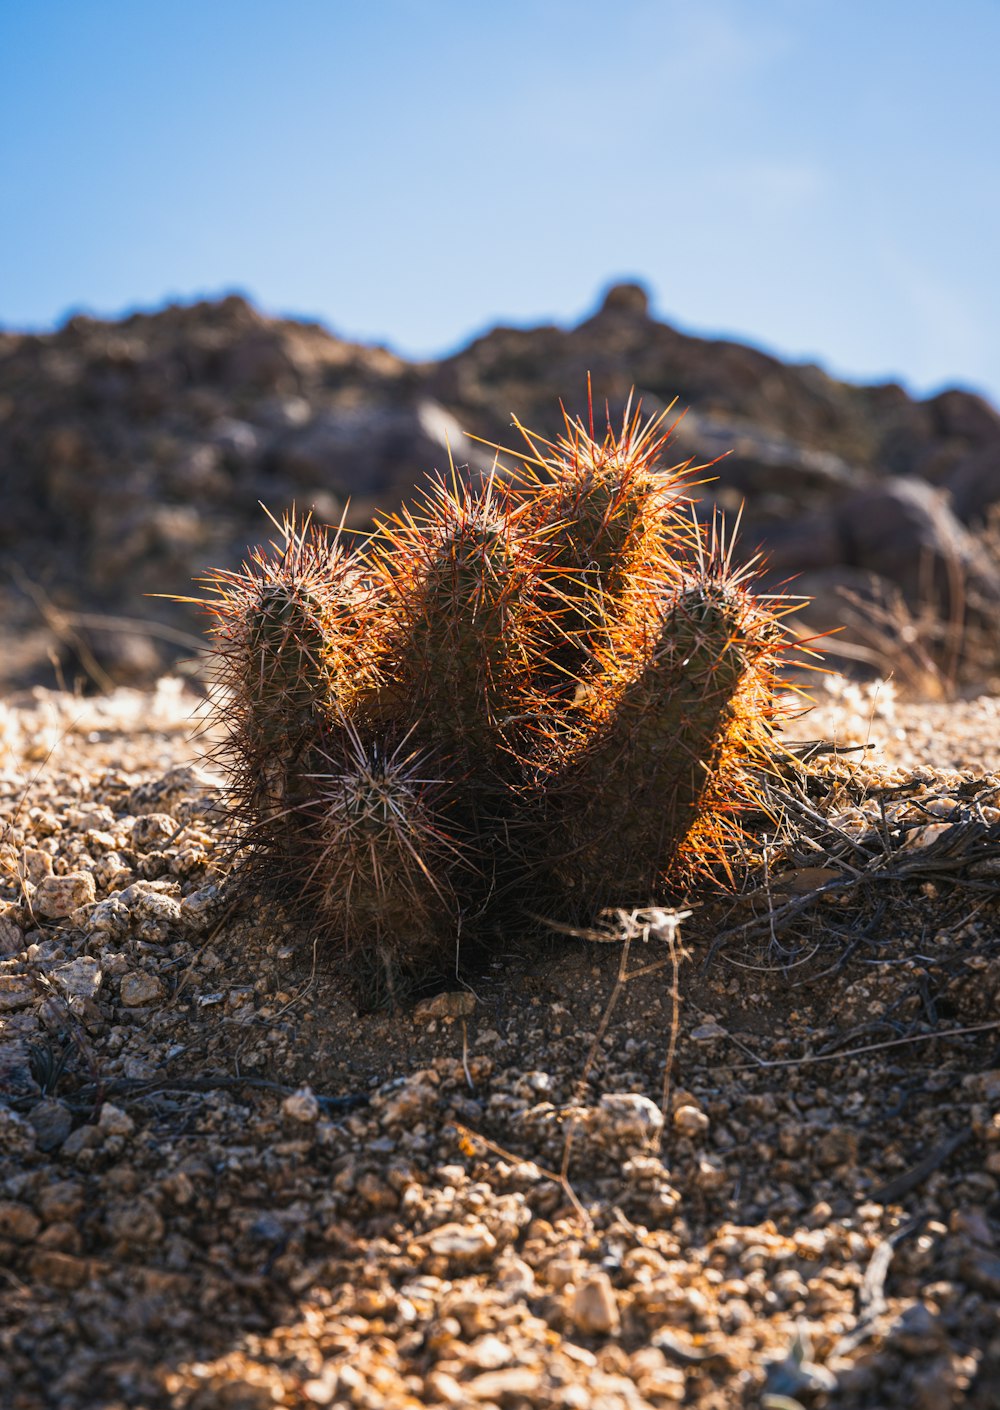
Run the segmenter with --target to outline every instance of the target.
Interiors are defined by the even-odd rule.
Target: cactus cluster
[[[646,420],[629,408],[620,427],[597,439],[592,425],[566,418],[565,433],[552,442],[526,436],[518,468],[476,485],[457,476],[432,480],[413,508],[380,519],[360,548],[291,514],[280,523],[280,541],[254,554],[239,573],[214,572],[206,578],[217,660],[217,703],[238,842],[264,861],[272,877],[304,899],[320,936],[349,969],[363,1004],[392,1003],[448,976],[518,919],[541,914],[563,924],[586,924],[602,908],[673,898],[697,875],[724,869],[728,840],[753,796],[752,775],[773,753],[776,666],[790,639],[782,621],[787,606],[752,591],[753,569],[734,568],[725,535],[697,523],[689,498],[696,467],[659,465],[669,434],[664,415]]]

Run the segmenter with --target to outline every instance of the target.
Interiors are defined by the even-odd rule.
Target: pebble
[[[996,1106],[1000,1107],[1000,1068],[991,1068],[980,1072],[969,1074],[962,1079],[962,1086],[971,1098]]]
[[[41,1221],[28,1206],[11,1200],[0,1200],[0,1238],[10,1239],[16,1242],[28,1243],[34,1241],[41,1227]]]
[[[590,1135],[599,1144],[608,1148],[629,1151],[637,1147],[647,1148],[663,1129],[664,1120],[662,1111],[649,1097],[637,1093],[606,1093],[601,1097],[599,1106],[590,1117]]]
[[[694,1136],[702,1134],[709,1129],[710,1122],[708,1116],[697,1107],[689,1104],[682,1104],[673,1113],[673,1123],[676,1129],[683,1134],[690,1136]]]
[[[477,1401],[507,1403],[511,1400],[522,1400],[530,1396],[538,1387],[538,1372],[527,1367],[511,1367],[500,1370],[488,1371],[463,1384],[461,1389]]]
[[[88,935],[97,936],[106,936],[109,940],[122,938],[128,930],[130,921],[130,913],[128,907],[117,897],[113,897],[96,904],[88,913],[85,926]]]
[[[466,1402],[466,1396],[467,1384],[461,1384],[451,1375],[438,1369],[430,1371],[426,1379],[426,1388],[429,1394],[435,1401],[454,1406],[460,1406]]]
[[[592,1273],[574,1289],[569,1299],[568,1314],[574,1325],[579,1331],[587,1335],[616,1336],[620,1329],[620,1315],[615,1292],[607,1273],[601,1270]]]
[[[960,1266],[962,1276],[975,1288],[991,1297],[1000,1297],[1000,1255],[980,1246],[974,1246],[963,1258]]]
[[[475,994],[467,990],[461,990],[441,993],[420,1001],[416,1004],[412,1012],[412,1018],[415,1023],[424,1023],[439,1018],[453,1019],[469,1017],[474,1012],[476,1004]]]
[[[915,1303],[904,1311],[886,1332],[888,1341],[908,1355],[925,1355],[938,1351],[944,1339],[944,1332],[940,1318],[922,1303]]]
[[[51,854],[44,850],[36,848],[23,848],[21,855],[21,872],[24,878],[33,886],[37,887],[42,880],[53,875],[53,859]]]
[[[816,1145],[816,1157],[819,1164],[824,1167],[833,1167],[845,1164],[853,1165],[857,1160],[858,1136],[856,1131],[846,1127],[836,1126],[822,1133]]]
[[[37,1208],[46,1224],[75,1220],[85,1207],[85,1189],[79,1181],[61,1180],[42,1188],[37,1197]]]
[[[439,1098],[436,1075],[430,1071],[417,1071],[401,1082],[394,1082],[381,1089],[372,1100],[372,1105],[378,1110],[382,1124],[388,1128],[403,1127],[410,1129],[436,1109]]]
[[[177,883],[170,881],[142,881],[131,884],[121,895],[121,899],[130,909],[132,926],[138,938],[155,943],[163,942],[181,919],[181,901],[173,894],[177,889]]]
[[[22,928],[14,919],[10,913],[5,913],[3,909],[3,903],[0,903],[0,957],[17,955],[23,950],[24,938],[24,933]]]
[[[80,1157],[91,1158],[87,1154],[97,1148],[101,1143],[101,1132],[96,1124],[88,1123],[74,1129],[66,1139],[62,1146],[60,1154],[67,1159],[74,1160]]]
[[[158,976],[139,970],[134,970],[123,975],[120,982],[120,1001],[127,1007],[140,1007],[160,1001],[165,995],[165,988]]]
[[[718,1190],[730,1182],[731,1178],[724,1165],[716,1157],[705,1157],[698,1160],[696,1167],[695,1180],[699,1188],[706,1191]]]
[[[106,1215],[106,1224],[111,1237],[128,1245],[152,1245],[160,1242],[164,1234],[164,1223],[154,1204],[147,1198],[140,1196],[126,1202],[111,1206]]]
[[[691,1030],[690,1036],[693,1041],[706,1044],[720,1041],[728,1036],[727,1030],[715,1021],[707,1021]]]
[[[28,1006],[36,996],[35,986],[28,975],[0,973],[0,1012],[11,1012]]]
[[[466,1224],[451,1222],[443,1224],[417,1241],[426,1246],[431,1253],[459,1265],[474,1264],[495,1251],[497,1244],[495,1237],[485,1225],[477,1221]]]
[[[42,1284],[53,1288],[67,1290],[80,1287],[87,1281],[90,1271],[90,1266],[86,1260],[53,1250],[37,1249],[32,1255],[29,1266],[32,1277]]]
[[[178,831],[178,825],[174,818],[164,813],[153,812],[136,817],[132,827],[131,836],[132,845],[137,851],[144,852],[153,850],[171,840]]]
[[[5,1159],[11,1162],[24,1162],[31,1156],[37,1145],[37,1135],[34,1128],[28,1120],[4,1105],[0,1104],[0,1151]]]
[[[90,999],[95,998],[101,987],[103,976],[99,960],[90,956],[80,956],[75,959],[55,967],[50,975],[63,993],[68,997],[80,999]]]
[[[134,1120],[122,1109],[110,1102],[105,1102],[102,1107],[98,1121],[99,1130],[105,1135],[129,1136],[134,1132],[135,1126]]]
[[[305,1086],[285,1097],[282,1103],[282,1111],[285,1117],[297,1123],[310,1125],[318,1121],[320,1114],[320,1105],[310,1086]]]
[[[73,1123],[72,1114],[67,1106],[57,1098],[49,1097],[35,1104],[28,1114],[28,1119],[35,1130],[38,1148],[43,1151],[48,1152],[59,1149],[71,1132]]]
[[[210,884],[183,897],[180,902],[180,918],[183,924],[192,930],[200,932],[208,927],[218,913],[222,899],[219,887],[214,884]]]
[[[508,1345],[496,1335],[489,1334],[478,1337],[469,1344],[467,1355],[469,1364],[473,1365],[482,1370],[495,1370],[508,1364],[511,1359],[511,1351]],[[465,1319],[465,1330],[482,1324],[482,1307],[474,1302]],[[462,1314],[465,1315],[465,1309],[461,1308]]]
[[[46,876],[39,884],[34,897],[33,906],[36,914],[43,919],[53,920],[64,919],[74,911],[93,902],[96,897],[95,881],[91,871],[67,873],[63,876]]]

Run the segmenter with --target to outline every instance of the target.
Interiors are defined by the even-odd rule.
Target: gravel
[[[892,713],[837,682],[801,735],[877,736],[878,751],[817,766],[825,816],[853,846],[887,818],[910,869],[875,898],[831,892],[805,912],[801,930],[712,947],[758,905],[753,890],[722,903],[697,900],[679,927],[679,1028],[671,1044],[674,923],[635,923],[619,945],[556,940],[540,954],[512,937],[474,984],[397,1014],[356,1014],[348,982],[295,918],[253,896],[237,901],[218,813],[219,784],[188,739],[199,702],[169,681],[149,695],[123,691],[95,702],[44,693],[0,708],[4,829],[0,843],[0,1405],[60,1407],[476,1406],[643,1410],[647,1407],[994,1407],[1000,1400],[1000,890],[981,840],[1000,836],[994,700],[953,703],[932,716],[892,701]],[[947,853],[949,831],[978,808],[977,857]]]

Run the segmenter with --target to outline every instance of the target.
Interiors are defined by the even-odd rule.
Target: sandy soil
[[[41,693],[1,707],[0,960],[0,1404],[6,1407],[527,1406],[641,1410],[648,1407],[996,1407],[1000,1393],[1000,700],[915,706],[833,679],[797,734],[870,749],[816,757],[808,787],[789,795],[789,822],[750,885],[722,902],[696,898],[688,917],[647,910],[617,922],[614,943],[558,940],[540,954],[515,936],[471,987],[395,1015],[356,1013],[349,985],[296,921],[229,886],[218,820],[219,786],[190,739],[196,702],[174,683],[91,701]]]

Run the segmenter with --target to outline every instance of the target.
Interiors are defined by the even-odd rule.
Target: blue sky
[[[424,356],[445,352],[494,323],[577,322],[614,278],[638,277],[649,285],[657,314],[691,332],[733,335],[859,380],[896,377],[920,393],[953,383],[983,390],[1000,403],[1000,82],[1000,0],[506,0],[499,5],[463,0],[0,0],[0,325],[50,328],[75,307],[106,314],[240,288],[267,310],[319,317],[337,332]]]

